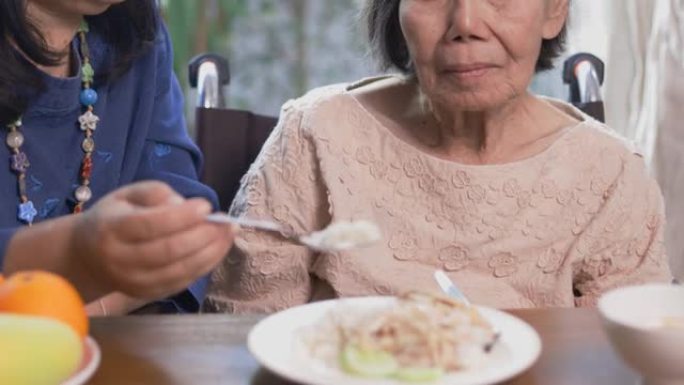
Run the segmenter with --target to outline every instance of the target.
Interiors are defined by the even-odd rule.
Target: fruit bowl
[[[0,274],[0,358],[0,384],[63,384],[68,385],[85,384],[94,373],[100,363],[101,355],[100,350],[95,340],[88,336],[89,321],[84,302],[75,287],[63,277],[50,272],[40,271],[23,271],[14,274],[6,279]],[[35,363],[39,364],[40,370],[33,370]]]
[[[89,379],[94,375],[101,361],[101,352],[99,347],[95,340],[91,337],[86,337],[84,344],[83,359],[76,373],[73,374],[69,379],[62,383],[62,385],[81,385],[86,384]]]

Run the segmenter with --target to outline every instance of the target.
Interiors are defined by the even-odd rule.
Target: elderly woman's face
[[[478,111],[496,107],[525,92],[532,78],[540,51],[542,39],[553,39],[563,27],[567,13],[567,0],[400,0],[400,22],[422,90],[433,103],[466,110]]]

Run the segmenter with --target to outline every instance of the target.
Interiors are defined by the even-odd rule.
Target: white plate
[[[84,354],[82,362],[75,374],[71,376],[68,380],[62,383],[62,385],[82,385],[87,383],[87,382],[93,375],[99,366],[101,358],[101,353],[98,345],[92,337],[88,336],[84,343]]]
[[[271,371],[289,380],[312,385],[387,385],[408,384],[392,380],[369,380],[351,376],[316,359],[305,354],[301,348],[301,342],[296,339],[302,328],[313,324],[335,307],[341,305],[362,308],[386,307],[397,299],[390,297],[365,297],[317,302],[289,309],[265,318],[252,329],[248,337],[248,348],[258,362]],[[448,374],[432,385],[487,385],[507,380],[528,369],[537,359],[541,352],[541,340],[533,328],[521,320],[506,313],[491,308],[477,307],[484,318],[501,331],[501,337],[484,366],[477,369]]]

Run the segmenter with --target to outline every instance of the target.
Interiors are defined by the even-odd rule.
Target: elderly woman
[[[340,220],[367,219],[378,224],[385,238],[371,248],[330,254],[318,253],[259,232],[245,231],[236,241],[236,247],[214,276],[207,304],[210,310],[240,312],[271,311],[322,298],[396,294],[410,289],[437,290],[432,272],[443,268],[473,302],[490,306],[511,308],[592,305],[605,290],[618,286],[672,279],[663,247],[663,202],[656,182],[649,177],[642,158],[604,126],[563,102],[536,97],[527,91],[534,73],[551,67],[552,59],[561,53],[569,0],[372,0],[367,7],[371,41],[384,63],[401,71],[403,75],[365,80],[352,85],[322,88],[284,106],[280,122],[247,175],[231,211],[236,215],[276,221],[295,233],[308,233]]]

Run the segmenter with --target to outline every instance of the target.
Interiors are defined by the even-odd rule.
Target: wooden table
[[[102,363],[91,383],[96,385],[123,384],[226,384],[249,385],[286,385],[291,383],[281,379],[261,368],[247,350],[245,344],[248,331],[261,318],[256,316],[203,315],[199,316],[143,316],[92,320],[92,333],[104,352]],[[506,384],[527,385],[573,385],[590,384],[613,385],[632,385],[637,383],[638,377],[618,360],[602,331],[597,313],[590,309],[517,310],[512,313],[531,324],[542,335],[543,351],[540,359],[529,371]]]

